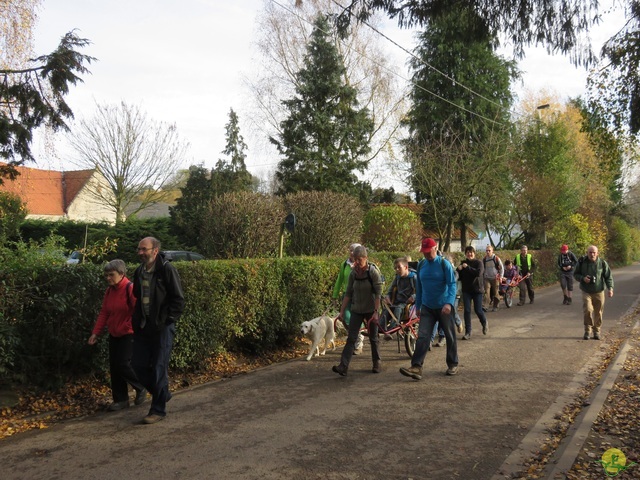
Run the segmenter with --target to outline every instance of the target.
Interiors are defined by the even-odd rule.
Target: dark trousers
[[[473,302],[474,311],[480,321],[481,325],[485,326],[487,321],[483,310],[482,309],[482,303],[483,293],[469,293],[463,292],[462,294],[463,298],[464,310],[465,334],[472,334],[471,311],[471,302]]]
[[[143,388],[136,375],[132,367],[131,362],[133,347],[133,333],[119,337],[109,336],[109,356],[112,396],[114,402],[125,402],[129,400],[128,391],[128,385],[130,385],[137,391]]]
[[[144,330],[134,336],[134,348],[132,362],[133,367],[141,384],[152,394],[152,400],[149,414],[166,415],[166,402],[172,397],[169,390],[168,371],[171,351],[175,334],[175,325],[171,324],[152,334]]]
[[[357,313],[352,311],[349,325],[348,326],[348,335],[346,343],[341,356],[341,364],[346,367],[348,367],[355,349],[355,344],[359,334],[360,329],[364,320],[371,318],[373,312],[365,314]],[[381,359],[378,346],[378,324],[370,321],[369,326],[369,336],[373,361],[379,360]]]
[[[520,282],[518,286],[520,290],[519,291],[519,299],[520,303],[525,303],[527,292],[529,297],[530,301],[534,301],[534,293],[532,281],[532,277],[529,277],[524,280]]]

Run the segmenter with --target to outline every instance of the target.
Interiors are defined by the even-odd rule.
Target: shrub
[[[18,233],[20,224],[25,218],[27,213],[26,206],[17,195],[10,193],[0,191],[0,245],[3,245],[7,240],[15,237]]]
[[[207,216],[202,221],[202,228],[200,238],[200,249],[202,253],[211,258],[223,258],[221,259],[277,256],[279,244],[280,226],[284,219],[284,211],[280,199],[274,196],[251,192],[235,192],[216,197],[212,200]]]
[[[371,208],[364,216],[364,235],[363,240],[365,244],[378,251],[413,251],[420,243],[422,232],[422,224],[419,217],[409,209],[399,206],[380,206]]]
[[[297,222],[295,230],[290,236],[287,250],[290,255],[333,255],[343,251],[347,245],[360,240],[362,225],[362,208],[357,199],[346,194],[331,192],[304,191],[286,195],[283,200],[285,212],[295,214]]]
[[[612,217],[609,227],[609,234],[607,260],[612,263],[620,265],[629,265],[633,259],[633,242],[632,229],[625,221],[618,217]]]

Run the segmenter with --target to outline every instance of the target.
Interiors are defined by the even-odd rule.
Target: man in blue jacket
[[[410,368],[400,368],[400,373],[417,380],[421,379],[424,360],[429,349],[431,335],[437,321],[445,333],[447,350],[446,359],[448,368],[446,372],[447,375],[456,375],[458,371],[458,359],[453,310],[456,294],[456,280],[453,267],[450,262],[437,254],[437,243],[431,238],[424,238],[421,250],[425,257],[419,264],[417,270],[416,297],[415,302],[416,308],[420,313],[420,320],[418,337]]]

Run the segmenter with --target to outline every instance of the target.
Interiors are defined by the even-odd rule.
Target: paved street
[[[298,359],[175,394],[168,407],[168,419],[153,426],[138,423],[147,412],[144,406],[117,413],[107,413],[65,422],[46,430],[22,434],[0,441],[0,461],[3,479],[269,479],[485,479],[499,476],[505,460],[514,452],[526,459],[520,444],[528,433],[540,429],[538,422],[563,405],[559,398],[614,337],[624,337],[631,330],[630,322],[620,320],[640,295],[640,264],[614,271],[615,296],[606,302],[603,341],[583,341],[580,292],[571,306],[563,306],[559,286],[537,290],[535,304],[488,313],[490,333],[483,337],[477,318],[473,318],[474,333],[470,341],[459,341],[460,375],[445,377],[445,348],[435,348],[427,355],[423,380],[418,383],[400,375],[397,368],[409,365],[409,356],[393,342],[383,342],[384,372],[372,375],[368,346],[363,355],[355,357],[346,379],[331,372],[331,365],[338,363],[340,349],[308,362]]]

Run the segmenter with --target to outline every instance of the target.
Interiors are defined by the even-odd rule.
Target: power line
[[[339,42],[347,48],[385,70],[408,83],[445,102],[456,108],[487,121],[504,127],[503,123],[479,114],[451,101],[432,91],[401,75],[396,71],[358,51],[344,42],[338,39]],[[298,13],[283,5],[276,0],[270,1],[309,25],[315,27],[312,23],[298,14]],[[391,41],[391,40],[375,29],[367,24],[371,28],[376,32]],[[326,35],[331,36],[332,32],[323,31]],[[501,108],[505,108],[492,101],[487,99],[489,101],[497,105]],[[463,85],[447,76],[451,80],[462,86]],[[341,5],[333,0],[339,6],[344,9]],[[405,52],[409,52],[401,46]],[[470,91],[476,95],[473,91],[465,87]],[[399,46],[396,42],[393,43]]]

